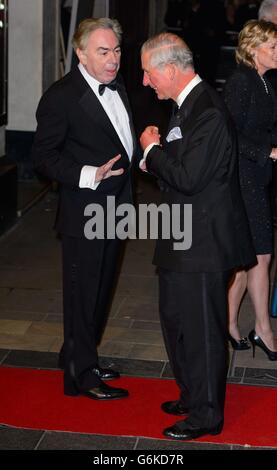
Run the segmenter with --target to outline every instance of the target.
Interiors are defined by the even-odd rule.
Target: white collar
[[[190,81],[178,96],[176,100],[176,102],[179,108],[180,108],[183,103],[185,99],[195,86],[199,84],[202,80],[198,74],[196,74],[194,78]]]
[[[97,96],[99,95],[99,86],[101,83],[88,73],[84,66],[80,63],[79,62],[78,67],[79,69],[84,78]]]

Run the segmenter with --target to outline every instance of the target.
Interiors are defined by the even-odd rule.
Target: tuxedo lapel
[[[92,119],[97,129],[97,126],[101,126],[104,131],[107,135],[114,143],[118,147],[122,149],[122,155],[126,154],[126,150],[123,145],[118,135],[109,118],[97,97],[88,84],[77,67],[71,72],[73,81],[76,89],[80,98],[79,103],[82,108],[90,119]],[[126,108],[130,117],[129,111],[126,105],[126,100],[128,104],[127,95],[124,101]]]
[[[198,97],[203,91],[202,81],[197,86],[193,88],[193,89],[186,98],[179,109],[176,103],[173,104],[172,114],[169,122],[168,129],[168,134],[171,129],[177,126],[180,127],[181,123],[188,118],[191,112],[192,112],[193,106]]]
[[[167,136],[174,127],[180,127],[180,132],[184,132],[184,128],[186,125],[186,119],[189,123],[189,118],[193,110],[193,108],[198,98],[205,88],[203,82],[201,82],[195,86],[185,99],[182,104],[179,110],[177,106],[173,105],[173,110],[168,129]],[[165,140],[164,144],[169,154],[174,156],[175,159],[178,154],[179,150],[182,143],[182,139],[176,139],[169,143]]]
[[[195,86],[185,99],[182,104],[177,115],[178,116],[179,114],[179,121],[183,121],[187,119],[191,113],[194,105],[201,93],[205,90],[205,86],[203,81],[202,81]]]
[[[89,87],[86,93],[82,97],[79,102],[82,107],[88,116],[89,118],[93,120],[96,126],[101,126],[104,131],[110,139],[112,139],[116,146],[120,146],[124,151],[125,154],[127,152],[123,146],[119,137],[108,116],[104,110],[102,106],[92,90]]]

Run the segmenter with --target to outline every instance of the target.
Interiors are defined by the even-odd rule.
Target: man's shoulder
[[[70,72],[50,85],[50,87],[45,91],[44,96],[49,97],[53,95],[59,96],[59,95],[64,93],[67,91],[72,89],[72,84],[73,80],[72,73],[70,70]]]
[[[200,83],[201,87],[201,93],[199,93],[195,101],[194,106],[195,111],[202,114],[204,112],[208,110],[212,110],[220,114],[225,112],[225,107],[222,98],[216,90],[210,85],[207,82],[203,81]]]
[[[78,94],[82,93],[86,90],[88,86],[86,82],[79,71],[78,67],[74,67],[73,69],[61,78],[56,81],[48,88],[44,94],[46,96],[60,96],[66,94]]]
[[[190,116],[192,122],[196,124],[200,122],[210,122],[212,126],[219,126],[223,128],[229,129],[231,123],[230,118],[230,114],[225,104],[221,95],[209,84],[203,80],[199,85],[199,89],[197,94],[192,105]]]
[[[78,100],[82,83],[82,79],[81,74],[77,75],[76,70],[72,70],[64,76],[58,80],[53,83],[44,93],[40,101],[40,105],[48,105],[56,107],[61,106],[65,106],[67,103],[74,102],[74,95]],[[78,81],[80,82],[78,86]]]

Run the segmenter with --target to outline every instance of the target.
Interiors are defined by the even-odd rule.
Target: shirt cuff
[[[146,159],[149,152],[155,145],[157,145],[156,143],[152,143],[148,145],[145,149],[143,155],[143,157],[139,163],[139,166],[142,170],[143,171],[147,172],[147,170],[143,170],[142,167],[143,164],[146,164]]]
[[[86,165],[82,168],[79,181],[79,186],[81,189],[88,188],[94,190],[96,190],[101,181],[95,183],[96,172],[98,168],[99,167],[90,166]]]
[[[156,143],[152,143],[148,145],[145,149],[143,155],[143,159],[146,160],[146,158],[149,152],[154,146],[159,145]]]

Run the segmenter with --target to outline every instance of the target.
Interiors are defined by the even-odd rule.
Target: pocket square
[[[182,137],[182,135],[180,127],[175,127],[173,128],[172,128],[166,138],[166,141],[169,142],[183,138]]]

